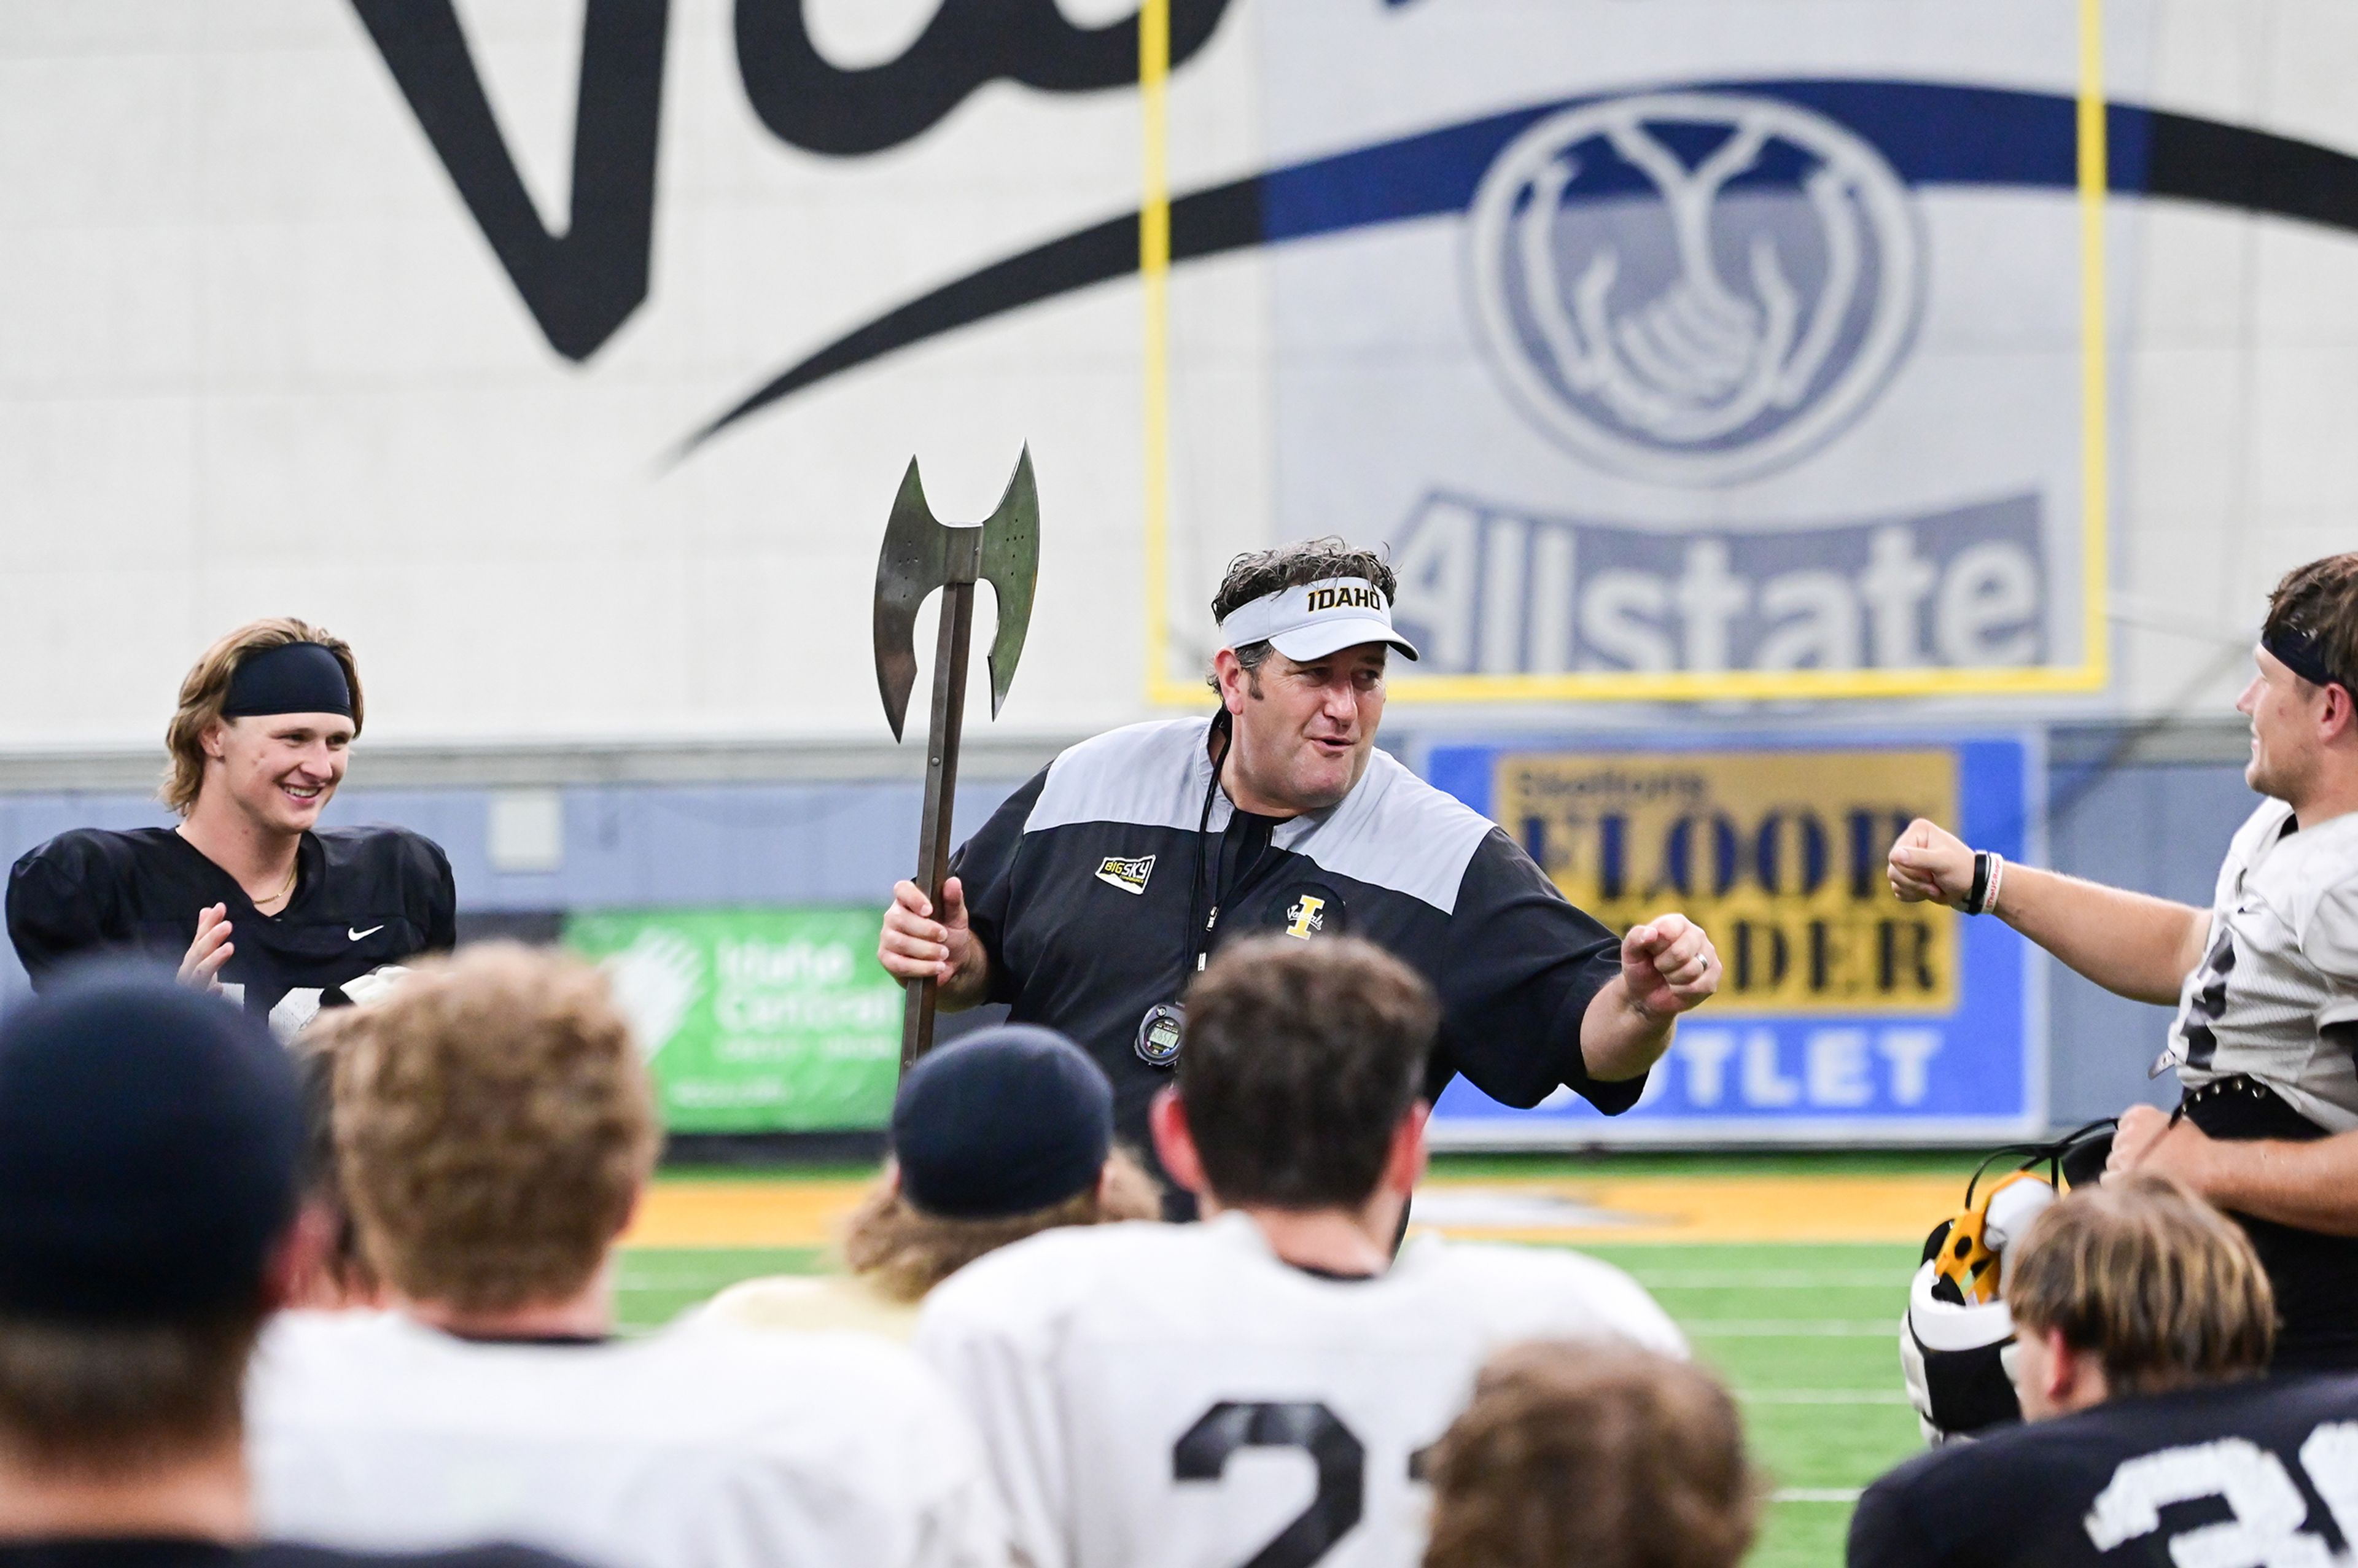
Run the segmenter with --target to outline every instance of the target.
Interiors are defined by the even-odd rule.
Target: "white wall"
[[[2347,434],[2358,411],[2358,236],[2279,220],[2158,202],[2136,206],[2139,254],[2117,384],[2123,410],[2116,581],[2124,705],[2140,714],[2178,708],[2223,713],[2249,675],[2248,651],[2270,586],[2293,564],[2358,546],[2358,449]],[[2358,49],[2358,10],[2316,0],[2219,5],[2204,0],[2171,0],[2157,6],[2149,72],[2156,104],[2358,152],[2358,98],[2348,92],[2345,66]]]
[[[995,82],[914,141],[864,158],[818,157],[769,135],[746,103],[724,0],[675,0],[669,25],[649,297],[584,364],[554,352],[525,309],[352,9],[314,0],[17,0],[0,5],[0,749],[103,748],[152,742],[181,672],[210,636],[249,615],[294,612],[329,624],[360,648],[381,740],[881,736],[869,652],[869,587],[884,508],[913,450],[945,515],[980,516],[1027,438],[1039,466],[1045,534],[1039,606],[1006,725],[1069,734],[1141,714],[1139,296],[1134,279],[1090,288],[933,341],[818,387],[675,461],[680,439],[800,354],[918,292],[1137,202],[1141,133],[1133,92],[1055,95]],[[2348,423],[2358,391],[2358,237],[2223,211],[2115,200],[2118,678],[2111,694],[2048,708],[2103,712],[2224,704],[2264,588],[2288,563],[2358,542]],[[1200,603],[1229,547],[1282,535],[1268,252],[1181,267],[1174,287],[1175,592]],[[2344,89],[2358,19],[2334,0],[2115,0],[2117,94],[2358,149],[2358,102]],[[1211,44],[1174,79],[1173,180],[1182,189],[1304,152],[1268,40],[1281,0],[1237,0]],[[545,218],[565,213],[581,5],[461,0],[491,101]],[[1629,79],[1585,60],[1553,72],[1529,61],[1430,92],[1336,62],[1345,102],[1330,146],[1423,128],[1440,114]],[[892,59],[932,8],[915,0],[831,0],[810,6],[819,43],[849,65]],[[1321,0],[1321,26],[1370,30],[1512,13],[1506,0]],[[1067,16],[1097,25],[1127,7],[1065,0]],[[1869,70],[1829,42],[1820,70]],[[1830,40],[1859,7],[1825,5]]]

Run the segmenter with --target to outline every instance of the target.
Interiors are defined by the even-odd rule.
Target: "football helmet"
[[[2089,1160],[2090,1146],[2109,1141],[2113,1122],[2092,1123],[2050,1144],[2010,1146],[1986,1157],[1969,1182],[1963,1209],[1937,1225],[1928,1237],[1900,1326],[1899,1353],[1909,1399],[1927,1443],[1938,1445],[2021,1419],[2013,1379],[2013,1321],[2002,1295],[2005,1250],[2058,1195],[2059,1185],[2095,1180],[2102,1168],[2101,1156]],[[2026,1156],[2014,1171],[1976,1195],[1988,1165],[2008,1155]]]

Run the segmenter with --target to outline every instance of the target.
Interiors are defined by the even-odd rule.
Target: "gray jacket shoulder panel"
[[[1069,748],[1051,763],[1044,784],[1024,826],[1028,834],[1076,823],[1103,822],[1195,830],[1211,775],[1207,752],[1208,718],[1143,722],[1111,730]],[[1217,804],[1213,826],[1224,825],[1227,814],[1224,795]]]
[[[1418,776],[1389,753],[1376,751],[1359,784],[1335,808],[1289,822],[1273,837],[1276,846],[1305,856],[1330,871],[1415,898],[1447,914],[1453,914],[1468,864],[1494,824]]]
[[[1286,822],[1272,838],[1276,847],[1304,856],[1330,872],[1418,899],[1445,914],[1453,913],[1467,867],[1493,823],[1418,777],[1394,757],[1377,750],[1357,786],[1337,806]],[[1115,823],[1193,832],[1198,827],[1211,774],[1206,748],[1208,719],[1185,719],[1126,726],[1073,746],[1055,760],[1024,827],[1027,834],[1080,823]],[[1231,811],[1224,795],[1215,797],[1209,827],[1224,828]]]

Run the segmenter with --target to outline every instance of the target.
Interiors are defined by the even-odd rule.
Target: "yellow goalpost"
[[[2099,692],[2109,683],[2107,407],[2105,211],[2108,188],[2102,0],[2078,0],[2076,183],[2080,217],[2082,651],[2073,666],[1746,671],[1594,671],[1519,676],[1412,676],[1392,684],[1393,700],[1463,703],[1592,700],[1782,699],[1961,695],[2041,695]],[[1142,162],[1139,234],[1142,314],[1142,536],[1147,612],[1143,619],[1144,696],[1152,707],[1193,707],[1203,699],[1200,685],[1170,673],[1170,338],[1171,195],[1169,182],[1170,0],[1142,0],[1139,14]]]

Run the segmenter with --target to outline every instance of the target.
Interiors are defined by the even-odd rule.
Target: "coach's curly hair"
[[[1337,578],[1361,578],[1381,592],[1388,603],[1396,598],[1397,574],[1381,551],[1355,548],[1340,537],[1332,535],[1237,556],[1229,563],[1211,605],[1215,621],[1224,621],[1244,603],[1286,589]],[[1249,673],[1266,661],[1271,645],[1261,641],[1235,649],[1239,663]],[[1206,678],[1215,692],[1219,690],[1217,675]]]
[[[1427,1456],[1434,1503],[1424,1568],[1734,1568],[1753,1542],[1763,1487],[1746,1455],[1734,1400],[1718,1379],[1692,1365],[1617,1342],[1541,1341],[1510,1347],[1494,1356],[1480,1376],[1474,1398]]]
[[[984,1219],[956,1219],[929,1215],[910,1204],[892,1179],[880,1179],[864,1195],[849,1221],[843,1246],[845,1261],[853,1274],[871,1280],[888,1299],[911,1304],[920,1300],[936,1285],[979,1257],[1050,1228],[1161,1218],[1161,1195],[1158,1184],[1126,1150],[1116,1148],[1109,1158],[1104,1183],[1046,1207],[1010,1217]]]
[[[225,634],[206,650],[184,677],[165,739],[169,761],[157,795],[168,807],[183,817],[194,807],[200,791],[205,760],[200,738],[211,725],[222,720],[233,675],[248,656],[282,645],[308,642],[324,645],[341,665],[351,697],[353,735],[361,733],[364,714],[362,687],[351,646],[327,631],[294,618],[280,617],[254,621]]]
[[[338,1022],[332,1130],[340,1172],[367,1261],[400,1295],[464,1312],[497,1312],[569,1300],[596,1275],[650,1174],[661,1142],[652,1089],[629,1025],[614,1003],[604,977],[584,961],[510,943],[483,943],[422,965],[387,997]]]

